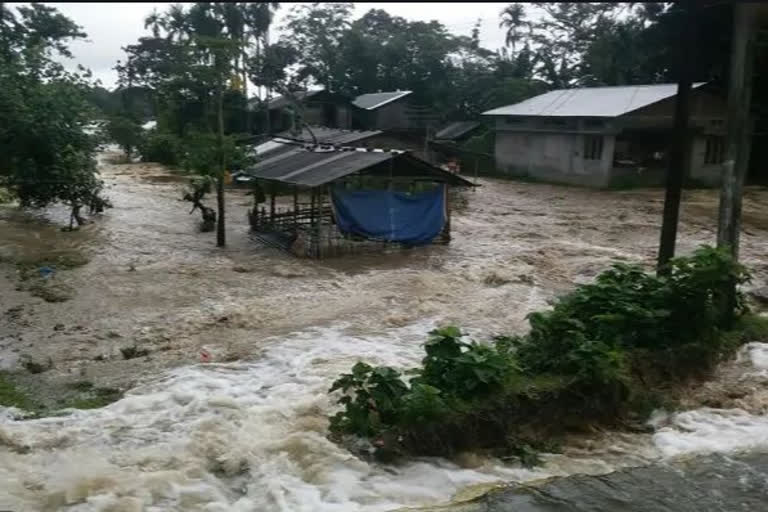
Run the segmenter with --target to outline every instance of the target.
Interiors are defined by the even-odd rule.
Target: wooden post
[[[451,238],[451,211],[449,197],[448,188],[448,184],[444,184],[444,199],[446,207],[446,231],[447,235],[446,238],[446,242],[450,242]]]
[[[217,209],[218,209],[216,234],[218,247],[224,247],[226,243],[225,214],[225,199],[224,184],[226,169],[225,157],[223,147],[224,126],[223,119],[223,82],[220,69],[219,72],[217,88],[217,119],[218,123],[217,138],[217,145],[220,153],[220,157],[216,191],[217,199]],[[217,60],[222,58],[217,56]]]
[[[695,54],[696,33],[695,29],[694,0],[683,0],[682,4],[683,31],[681,44],[677,61],[678,69],[678,81],[675,102],[675,114],[668,172],[657,266],[657,273],[661,275],[665,274],[668,261],[674,256],[683,179],[690,165],[690,139],[689,134],[690,96],[692,77],[692,61]]]
[[[274,223],[275,211],[275,193],[274,186],[273,184],[270,188],[270,223]]]
[[[479,162],[479,156],[475,156],[475,170],[474,168],[475,173],[474,180],[476,185],[478,184],[478,180]],[[473,187],[473,191],[476,191],[476,187]]]
[[[293,191],[294,216],[294,231],[296,231],[298,227],[298,212],[299,208],[298,197],[298,187],[294,184]]]
[[[729,250],[735,260],[738,261],[743,187],[748,168],[751,146],[751,119],[749,114],[751,101],[753,58],[755,4],[745,3],[734,3],[731,55],[731,64],[728,95],[728,114],[726,122],[727,139],[726,156],[723,166],[719,211],[717,242],[717,246]],[[721,305],[722,317],[725,326],[729,327],[733,323],[736,304],[736,283],[731,279],[725,289]]]
[[[751,122],[749,114],[751,99],[751,89],[753,61],[752,50],[754,31],[754,8],[756,4],[746,3],[734,3],[731,54],[731,64],[728,94],[728,115],[726,121],[727,142],[721,187],[717,241],[718,247],[728,247],[734,258],[738,260],[743,185],[747,172],[751,147]]]

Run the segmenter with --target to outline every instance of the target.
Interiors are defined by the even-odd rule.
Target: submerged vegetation
[[[24,417],[29,418],[41,417],[54,415],[66,409],[91,409],[103,407],[122,398],[123,394],[119,389],[105,387],[97,387],[88,381],[79,381],[71,383],[51,391],[52,396],[45,399],[38,393],[27,391],[24,386],[20,385],[13,374],[0,372],[0,407],[15,407],[23,412]],[[34,374],[44,370],[34,370],[27,366],[27,371]]]
[[[726,252],[703,246],[690,257],[672,259],[668,276],[657,277],[634,265],[617,264],[597,277],[594,283],[582,285],[558,300],[550,310],[529,314],[530,331],[524,336],[499,336],[487,343],[470,342],[457,327],[446,327],[430,331],[421,367],[401,372],[391,367],[373,367],[360,361],[331,385],[330,393],[342,392],[338,402],[344,408],[330,419],[332,437],[338,441],[349,435],[371,439],[380,457],[402,454],[447,455],[467,450],[484,450],[532,462],[531,451],[569,431],[599,424],[619,426],[627,422],[644,420],[670,387],[704,376],[747,341],[768,335],[768,320],[750,315],[740,294],[735,312],[723,310],[722,291],[730,279],[741,285],[749,280],[749,272]]]

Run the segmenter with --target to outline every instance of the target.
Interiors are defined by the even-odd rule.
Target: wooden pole
[[[752,56],[752,48],[754,32],[754,8],[756,4],[746,3],[734,3],[733,30],[731,52],[731,64],[728,94],[728,114],[726,122],[727,142],[721,187],[717,241],[718,247],[727,247],[735,259],[738,259],[743,185],[747,172],[751,147],[751,123],[749,113],[751,101],[751,89],[753,61]]]
[[[275,209],[275,194],[274,185],[270,185],[270,223],[274,223]]]
[[[728,114],[726,122],[727,139],[726,156],[723,166],[719,211],[717,242],[718,248],[727,248],[735,260],[738,260],[743,187],[748,168],[751,146],[751,120],[749,115],[751,100],[753,57],[752,52],[754,34],[755,4],[745,3],[734,3],[731,56],[731,64],[728,95]],[[730,279],[724,293],[721,305],[724,323],[727,328],[733,323],[736,306],[736,282]]]
[[[299,208],[298,199],[298,187],[294,184],[293,191],[294,216],[294,230],[297,230],[298,224],[298,212]]]
[[[657,264],[657,274],[664,275],[667,271],[667,263],[674,256],[683,179],[687,173],[690,162],[690,139],[689,134],[690,96],[692,77],[692,62],[695,52],[696,35],[695,28],[694,0],[685,0],[682,2],[683,30],[681,45],[678,58],[678,81],[675,102],[675,114],[664,205],[663,218]]]
[[[219,69],[218,86],[218,95],[217,116],[218,120],[217,141],[218,148],[220,153],[219,170],[217,181],[217,204],[218,210],[216,236],[217,234],[217,247],[224,247],[226,243],[225,216],[225,201],[224,184],[226,169],[226,164],[223,145],[224,128],[223,115],[223,80]],[[217,56],[218,60],[223,57]]]

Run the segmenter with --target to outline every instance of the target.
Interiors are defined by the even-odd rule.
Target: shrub
[[[183,159],[183,151],[181,141],[178,137],[170,133],[160,132],[154,129],[146,131],[138,147],[143,162],[155,162],[170,166],[180,165]]]
[[[344,374],[332,384],[330,391],[340,390],[345,394],[339,399],[339,403],[345,406],[345,410],[331,418],[331,430],[341,433],[348,433],[370,437],[379,433],[386,427],[397,423],[403,397],[408,388],[401,379],[400,373],[389,367],[373,367],[359,361],[349,374]]]
[[[125,153],[126,157],[130,159],[133,149],[142,145],[143,137],[143,131],[141,126],[134,120],[128,117],[120,116],[111,116],[106,125],[106,131],[109,139],[118,145]]]
[[[420,454],[448,454],[456,450],[489,448],[530,461],[529,446],[540,445],[543,435],[598,421],[616,421],[626,413],[648,414],[648,397],[671,380],[691,378],[706,371],[750,337],[768,331],[768,323],[737,321],[741,336],[723,330],[746,311],[741,293],[737,294],[736,311],[726,311],[725,293],[729,283],[743,284],[749,280],[748,272],[723,251],[703,246],[691,256],[672,260],[668,275],[660,277],[646,273],[641,267],[619,263],[598,276],[594,283],[582,285],[558,300],[550,310],[529,314],[530,330],[526,336],[500,336],[485,344],[467,340],[456,326],[430,331],[421,367],[405,372],[412,376],[407,382],[395,368],[371,366],[360,362],[334,382],[329,392],[343,392],[338,402],[344,408],[331,419],[331,433],[377,438],[379,446],[388,453],[396,450]]]

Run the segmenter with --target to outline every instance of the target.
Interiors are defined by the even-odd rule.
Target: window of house
[[[725,139],[721,136],[707,136],[705,144],[705,153],[704,164],[719,164],[724,161],[725,151]]]
[[[584,159],[591,160],[599,160],[602,158],[603,146],[603,136],[599,136],[586,135],[584,138]]]

